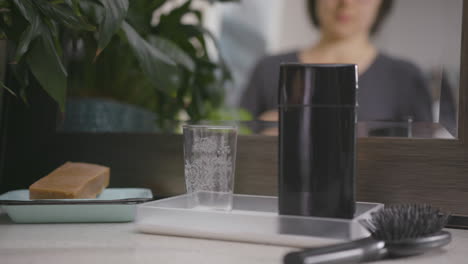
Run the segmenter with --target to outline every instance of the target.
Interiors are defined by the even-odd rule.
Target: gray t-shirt
[[[388,56],[380,53],[365,73],[359,75],[358,105],[358,121],[407,121],[409,116],[415,121],[432,121],[431,98],[426,82],[422,73],[416,66],[406,61]],[[265,111],[277,109],[278,101],[278,91],[279,67],[281,62],[300,62],[296,51],[279,55],[265,57],[258,62],[251,75],[250,81],[242,97],[241,107],[246,108],[256,117]]]

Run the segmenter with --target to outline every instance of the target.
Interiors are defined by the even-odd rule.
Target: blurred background
[[[433,102],[432,108],[434,123],[439,123],[446,129],[441,129],[432,134],[431,137],[456,137],[456,127],[460,60],[462,0],[445,1],[441,0],[395,0],[393,9],[380,30],[373,39],[379,49],[390,55],[405,59],[417,65],[423,72],[428,81]],[[318,40],[319,32],[312,26],[308,16],[305,1],[299,0],[288,1],[282,0],[251,0],[223,5],[219,5],[206,9],[207,18],[206,23],[220,39],[221,50],[233,72],[234,81],[228,89],[227,103],[234,106],[238,105],[243,91],[247,84],[253,67],[258,60],[268,54],[276,54],[295,50],[306,46]],[[428,135],[419,134],[423,137]]]
[[[57,41],[63,50],[63,67],[67,69],[66,91],[54,95],[55,90],[44,84],[49,78],[38,78],[39,84],[33,80],[26,84],[18,80],[31,78],[31,74],[21,65],[32,60],[21,59],[16,67],[5,62],[14,60],[5,43],[0,43],[0,74],[19,96],[11,100],[11,104],[26,112],[34,112],[34,103],[41,104],[36,91],[27,87],[41,86],[58,102],[64,112],[54,114],[57,130],[64,132],[90,132],[181,133],[181,124],[188,122],[235,122],[241,125],[244,134],[261,133],[264,128],[276,128],[276,122],[260,121],[245,109],[238,108],[255,63],[263,57],[304,48],[318,40],[319,32],[312,26],[307,13],[306,0],[250,0],[246,1],[172,0],[157,0],[152,1],[130,1],[128,8],[119,21],[122,25],[109,34],[105,48],[101,47],[102,39],[93,31],[71,31],[66,27],[60,31],[60,37]],[[380,30],[372,39],[379,49],[387,54],[412,62],[422,70],[431,96],[433,123],[416,124],[411,120],[394,122],[386,121],[358,123],[359,136],[382,136],[457,138],[457,115],[459,87],[462,8],[463,0],[395,0],[393,9]],[[88,21],[99,31],[103,13],[99,13],[97,17],[91,16]],[[47,59],[36,60],[33,69],[47,68]],[[386,131],[369,132],[369,127],[384,127]],[[91,8],[83,0],[82,4],[83,12]],[[3,70],[9,64],[13,70]],[[66,94],[66,99],[61,100],[56,99]],[[30,51],[24,56],[33,56]],[[15,90],[16,86],[25,88]]]
[[[239,108],[240,99],[256,62],[263,57],[306,47],[318,39],[318,33],[310,23],[303,0],[246,0],[242,1],[200,0],[127,0],[31,1],[30,11],[51,23],[43,24],[41,34],[27,34],[28,38],[22,38],[20,32],[31,32],[32,23],[14,6],[22,1],[1,1],[0,24],[0,84],[5,88],[0,90],[0,191],[24,188],[66,161],[80,161],[102,164],[113,168],[113,187],[145,186],[162,193],[183,193],[183,168],[181,126],[186,123],[239,124],[241,134],[253,136],[239,138],[246,146],[253,142],[275,142],[270,138],[255,135],[276,135],[277,122],[254,120],[253,115],[244,109]],[[360,137],[457,138],[457,114],[459,89],[462,0],[395,0],[393,10],[373,40],[379,48],[389,54],[412,62],[420,68],[428,85],[434,122],[358,122],[357,131]],[[67,16],[52,16],[42,11],[67,10]],[[274,162],[273,155],[255,158],[269,164]],[[239,148],[240,157],[248,157],[249,148]],[[111,10],[118,10],[117,16],[107,14]],[[97,5],[97,1],[113,7]],[[66,5],[78,3],[80,7]]]

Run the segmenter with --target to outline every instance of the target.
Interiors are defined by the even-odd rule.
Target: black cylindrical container
[[[288,64],[281,64],[279,87],[279,208],[279,214],[343,218],[352,218],[355,210],[355,147],[356,143],[355,132],[356,122],[357,66],[352,64]]]

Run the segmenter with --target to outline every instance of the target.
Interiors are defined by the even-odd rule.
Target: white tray
[[[284,216],[277,213],[277,206],[278,202],[276,197],[241,195],[234,195],[232,212],[202,210],[191,208],[191,200],[189,195],[182,195],[157,201],[141,204],[137,206],[136,226],[138,231],[153,234],[189,237],[266,244],[296,247],[315,247],[369,236],[369,232],[359,224],[359,219],[369,218],[371,213],[383,208],[383,204],[357,202],[355,218],[350,220],[342,219],[310,217]]]

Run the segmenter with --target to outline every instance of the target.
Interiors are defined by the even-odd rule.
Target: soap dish
[[[234,241],[296,247],[311,247],[332,244],[366,237],[371,234],[360,224],[360,219],[367,219],[371,217],[371,213],[383,208],[383,204],[356,202],[356,211],[354,219],[344,219],[278,215],[278,197],[243,195],[234,194],[233,199],[233,211],[219,211],[194,208],[189,195],[182,195],[141,204],[137,206],[136,227],[138,231],[151,234]]]
[[[136,205],[140,203],[151,201],[153,197],[151,190],[138,188],[107,188],[95,199],[61,199],[29,200],[29,190],[16,190],[0,195],[0,208],[9,215],[13,222],[20,223],[65,223],[100,222],[129,222],[135,219]]]

